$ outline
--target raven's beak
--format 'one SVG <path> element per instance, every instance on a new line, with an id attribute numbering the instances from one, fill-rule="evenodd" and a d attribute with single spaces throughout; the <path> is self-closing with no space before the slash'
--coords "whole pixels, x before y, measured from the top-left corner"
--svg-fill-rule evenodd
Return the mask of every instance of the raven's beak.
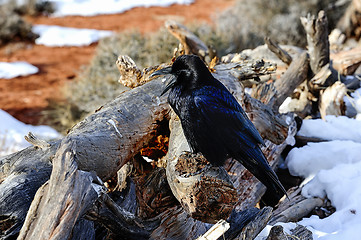
<path id="1" fill-rule="evenodd" d="M 164 68 L 154 72 L 149 76 L 151 77 L 165 75 L 166 75 L 166 80 L 170 80 L 169 81 L 160 96 L 162 96 L 167 92 L 174 86 L 176 82 L 176 78 L 172 75 L 171 74 L 172 67 L 170 66 L 165 68 Z"/>
<path id="2" fill-rule="evenodd" d="M 171 66 L 167 66 L 169 67 L 166 67 L 157 71 L 153 72 L 150 76 L 151 77 L 163 75 L 166 75 L 171 74 L 172 67 Z"/>
<path id="3" fill-rule="evenodd" d="M 173 75 L 169 80 L 169 81 L 165 88 L 161 94 L 160 96 L 162 96 L 167 92 L 174 86 L 176 82 L 176 79 Z"/>

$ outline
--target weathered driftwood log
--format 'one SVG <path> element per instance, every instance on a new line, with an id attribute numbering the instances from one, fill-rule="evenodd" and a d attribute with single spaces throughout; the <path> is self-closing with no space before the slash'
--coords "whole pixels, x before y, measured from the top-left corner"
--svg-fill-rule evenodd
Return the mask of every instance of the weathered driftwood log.
<path id="1" fill-rule="evenodd" d="M 265 37 L 265 42 L 270 50 L 277 55 L 278 58 L 288 65 L 290 65 L 292 61 L 292 57 L 276 43 L 269 38 L 270 37 Z"/>
<path id="2" fill-rule="evenodd" d="M 359 39 L 361 35 L 361 29 L 360 27 L 361 23 L 361 19 L 360 15 L 361 11 L 361 1 L 359 0 L 352 0 L 351 4 L 348 7 L 343 16 L 339 21 L 336 27 L 342 31 L 346 36 L 348 38 L 355 37 L 357 41 Z"/>
<path id="3" fill-rule="evenodd" d="M 51 162 L 60 142 L 51 143 L 49 148 L 30 147 L 16 153 L 0 158 L 0 209 L 1 225 L 0 238 L 16 238 L 23 224 L 28 210 L 36 192 L 49 178 L 52 168 Z"/>
<path id="4" fill-rule="evenodd" d="M 235 239 L 239 240 L 248 239 L 254 239 L 263 229 L 267 224 L 268 221 L 271 216 L 272 212 L 272 208 L 270 207 L 264 207 L 258 214 L 252 222 L 248 223 L 242 231 Z"/>
<path id="5" fill-rule="evenodd" d="M 319 11 L 317 19 L 315 16 L 311 16 L 310 14 L 306 17 L 301 17 L 301 22 L 307 34 L 308 50 L 310 57 L 310 65 L 313 72 L 315 73 L 319 72 L 322 67 L 329 63 L 330 57 L 329 51 L 330 51 L 329 47 L 328 34 L 328 23 L 326 15 L 324 11 Z"/>
<path id="6" fill-rule="evenodd" d="M 352 75 L 361 64 L 361 47 L 356 47 L 349 50 L 341 51 L 340 52 L 331 54 L 332 64 L 332 65 L 340 74 L 345 75 Z"/>
<path id="7" fill-rule="evenodd" d="M 305 227 L 301 225 L 299 225 L 295 228 L 291 230 L 292 235 L 286 234 L 284 233 L 283 228 L 283 227 L 278 225 L 273 227 L 272 227 L 268 236 L 266 240 L 293 240 L 297 239 L 308 240 L 312 240 L 313 238 L 312 232 Z"/>
<path id="8" fill-rule="evenodd" d="M 102 190 L 101 185 L 93 186 L 96 184 L 93 178 L 89 172 L 79 171 L 75 161 L 76 157 L 76 144 L 73 142 L 63 142 L 54 157 L 52 174 L 49 181 L 39 188 L 30 207 L 23 226 L 20 232 L 18 239 L 69 239 L 72 234 L 72 230 L 78 220 L 83 214 L 95 201 Z"/>
<path id="9" fill-rule="evenodd" d="M 343 100 L 347 93 L 347 89 L 345 85 L 339 81 L 337 81 L 331 86 L 320 92 L 319 107 L 320 112 L 322 119 L 325 119 L 326 114 L 327 115 L 333 115 L 338 116 L 345 115 L 345 111 L 346 109 L 345 105 L 344 100 Z"/>
<path id="10" fill-rule="evenodd" d="M 229 63 L 220 64 L 215 66 L 214 68 L 215 72 L 224 72 L 228 71 L 228 74 L 231 74 L 239 80 L 241 81 L 249 79 L 258 79 L 260 76 L 274 73 L 276 70 L 276 65 L 272 63 L 263 61 L 264 60 L 253 60 L 249 59 L 251 60 L 242 60 L 236 61 Z"/>
<path id="11" fill-rule="evenodd" d="M 327 18 L 324 11 L 320 11 L 317 18 L 314 16 L 309 15 L 306 17 L 301 17 L 301 22 L 303 25 L 307 35 L 308 48 L 308 52 L 310 56 L 310 66 L 313 72 L 316 76 L 312 80 L 308 82 L 309 86 L 309 90 L 318 98 L 319 91 L 324 88 L 330 86 L 339 79 L 344 80 L 330 64 L 330 47 L 328 37 L 328 23 Z"/>
<path id="12" fill-rule="evenodd" d="M 159 98 L 164 84 L 159 80 L 155 80 L 138 88 L 126 92 L 78 124 L 70 131 L 68 138 L 75 142 L 77 147 L 77 163 L 80 170 L 94 171 L 103 181 L 116 175 L 118 169 L 133 157 L 145 145 L 154 137 L 158 127 L 158 123 L 166 117 L 169 110 L 165 97 Z M 7 219 L 10 223 L 8 228 L 4 229 L 4 236 L 16 235 L 19 231 L 31 202 L 37 189 L 49 178 L 52 166 L 51 161 L 60 143 L 60 142 L 49 143 L 51 147 L 42 149 L 37 147 L 31 147 L 0 159 L 1 165 L 1 181 L 0 188 L 2 192 L 0 206 L 0 213 L 3 220 Z"/>
<path id="13" fill-rule="evenodd" d="M 226 171 L 222 168 L 211 166 L 202 155 L 191 154 L 182 152 L 190 150 L 183 133 L 179 120 L 172 118 L 171 125 L 171 133 L 169 146 L 169 150 L 167 156 L 167 166 L 166 170 L 168 183 L 171 188 L 174 195 L 192 218 L 206 222 L 214 223 L 221 219 L 227 219 L 237 201 L 237 192 L 232 183 Z"/>
<path id="14" fill-rule="evenodd" d="M 169 32 L 179 40 L 181 44 L 184 49 L 185 54 L 192 54 L 200 56 L 202 60 L 203 60 L 207 63 L 210 63 L 211 61 L 216 55 L 215 51 L 213 49 L 209 49 L 198 37 L 184 26 L 174 21 L 166 21 L 165 25 Z"/>
<path id="15" fill-rule="evenodd" d="M 269 104 L 274 110 L 278 110 L 279 106 L 283 103 L 286 98 L 292 94 L 295 88 L 307 79 L 309 60 L 307 53 L 302 53 L 300 57 L 293 61 L 289 67 L 284 74 L 280 78 L 273 82 L 268 83 L 266 82 L 257 86 L 252 93 L 253 97 L 261 100 L 265 104 Z"/>
<path id="16" fill-rule="evenodd" d="M 270 220 L 268 224 L 272 225 L 278 222 L 293 222 L 298 221 L 309 214 L 311 211 L 317 207 L 320 207 L 324 205 L 324 201 L 319 198 L 306 198 L 301 195 L 300 194 L 302 188 L 297 187 L 295 188 L 291 188 L 288 192 L 289 199 L 283 199 L 279 204 L 275 211 L 274 211 Z"/>

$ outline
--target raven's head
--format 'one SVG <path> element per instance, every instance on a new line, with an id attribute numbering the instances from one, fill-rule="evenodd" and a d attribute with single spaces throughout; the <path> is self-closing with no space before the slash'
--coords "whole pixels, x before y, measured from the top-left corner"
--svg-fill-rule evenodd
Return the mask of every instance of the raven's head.
<path id="1" fill-rule="evenodd" d="M 174 87 L 179 86 L 184 90 L 190 90 L 206 85 L 208 80 L 213 78 L 211 74 L 208 69 L 204 63 L 198 56 L 194 55 L 181 55 L 174 61 L 173 65 L 162 69 L 155 72 L 151 75 L 151 77 L 159 75 L 166 75 L 170 76 L 168 84 L 164 90 L 161 95 L 165 94 L 166 92 Z"/>

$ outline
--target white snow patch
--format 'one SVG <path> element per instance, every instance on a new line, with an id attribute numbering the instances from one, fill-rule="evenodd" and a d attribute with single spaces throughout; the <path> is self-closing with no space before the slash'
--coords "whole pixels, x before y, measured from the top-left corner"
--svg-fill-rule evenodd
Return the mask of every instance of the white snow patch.
<path id="1" fill-rule="evenodd" d="M 115 33 L 111 31 L 107 31 L 91 29 L 84 29 L 64 27 L 57 26 L 39 25 L 33 25 L 33 31 L 41 36 L 36 39 L 36 44 L 43 45 L 51 47 L 70 46 L 86 46 L 98 41 L 99 39 L 110 36 Z"/>
<path id="2" fill-rule="evenodd" d="M 297 135 L 304 136 L 321 138 L 327 140 L 351 140 L 357 142 L 361 142 L 361 122 L 344 116 L 335 117 L 337 116 L 328 115 L 326 117 L 326 121 L 319 119 L 304 120 L 302 124 L 301 128 Z"/>
<path id="3" fill-rule="evenodd" d="M 7 155 L 20 150 L 27 147 L 31 145 L 31 144 L 27 142 L 23 137 L 29 133 L 27 132 L 32 132 L 33 134 L 41 139 L 48 140 L 60 138 L 62 135 L 52 128 L 48 126 L 36 126 L 28 125 L 24 123 L 19 121 L 6 112 L 0 109 L 0 156 Z"/>
<path id="4" fill-rule="evenodd" d="M 0 62 L 0 78 L 9 79 L 21 76 L 25 76 L 37 73 L 39 70 L 38 68 L 26 62 L 20 61 L 16 61 L 18 62 Z"/>
<path id="5" fill-rule="evenodd" d="M 56 13 L 55 11 L 54 16 L 78 15 L 85 16 L 91 16 L 101 14 L 110 14 L 121 13 L 136 7 L 145 7 L 158 6 L 165 7 L 169 6 L 173 4 L 190 4 L 194 2 L 194 0 L 146 0 L 148 1 L 140 0 L 131 0 L 133 1 L 125 0 L 101 0 L 103 1 L 95 0 L 51 0 L 51 2 L 55 3 Z"/>
<path id="6" fill-rule="evenodd" d="M 313 234 L 313 239 L 331 240 L 346 239 L 359 239 L 361 223 L 361 189 L 359 185 L 361 182 L 361 160 L 360 121 L 343 117 L 337 117 L 327 116 L 327 122 L 320 120 L 304 120 L 303 129 L 299 133 L 305 136 L 314 137 L 319 137 L 330 140 L 333 139 L 342 139 L 328 142 L 314 143 L 310 143 L 303 147 L 292 149 L 286 158 L 286 162 L 291 174 L 304 177 L 310 181 L 306 183 L 302 190 L 303 195 L 308 198 L 315 197 L 328 198 L 336 209 L 336 212 L 322 220 L 316 215 L 303 219 L 297 223 L 307 227 Z M 262 240 L 268 235 L 271 226 L 269 226 L 255 239 Z M 296 226 L 295 223 L 278 223 L 275 225 L 281 225 L 287 229 L 292 229 Z"/>
<path id="7" fill-rule="evenodd" d="M 331 169 L 339 164 L 346 163 L 354 163 L 360 161 L 361 151 L 361 143 L 357 143 L 352 141 L 345 141 L 335 140 L 335 141 L 316 143 L 309 143 L 305 146 L 300 148 L 294 148 L 291 150 L 286 158 L 286 163 L 288 167 L 291 174 L 297 176 L 301 176 L 307 178 L 316 174 L 323 169 Z"/>

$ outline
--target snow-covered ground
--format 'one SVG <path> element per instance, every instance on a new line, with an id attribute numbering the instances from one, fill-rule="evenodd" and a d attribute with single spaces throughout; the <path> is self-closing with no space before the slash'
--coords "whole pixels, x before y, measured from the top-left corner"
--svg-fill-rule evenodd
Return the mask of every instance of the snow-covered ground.
<path id="1" fill-rule="evenodd" d="M 173 4 L 190 4 L 194 2 L 194 0 L 41 0 L 44 1 L 48 1 L 54 3 L 56 10 L 53 16 L 57 17 L 70 15 L 91 16 L 102 14 L 112 14 L 121 13 L 136 7 L 145 7 L 158 6 L 165 7 L 169 6 Z M 0 0 L 0 5 L 7 3 L 11 1 L 15 2 L 19 5 L 23 5 L 28 1 L 22 0 Z"/>
<path id="2" fill-rule="evenodd" d="M 59 138 L 62 137 L 60 133 L 48 126 L 36 126 L 28 125 L 24 123 L 19 121 L 6 112 L 0 109 L 0 156 L 8 155 L 9 154 L 20 150 L 31 145 L 23 137 L 29 133 L 27 132 L 32 132 L 33 134 L 41 139 L 48 140 Z"/>
<path id="3" fill-rule="evenodd" d="M 39 25 L 33 25 L 33 32 L 38 34 L 41 36 L 36 39 L 36 44 L 39 44 L 51 47 L 70 46 L 84 46 L 92 44 L 90 43 L 97 42 L 99 39 L 115 34 L 111 31 L 98 30 L 90 29 L 83 29 L 64 27 L 57 26 Z"/>
<path id="4" fill-rule="evenodd" d="M 53 16 L 79 15 L 84 16 L 89 16 L 101 14 L 111 14 L 120 13 L 131 9 L 137 7 L 143 7 L 160 6 L 165 7 L 169 6 L 173 4 L 191 4 L 194 0 L 135 0 L 101 0 L 103 1 L 95 0 L 51 0 L 51 2 L 55 3 L 56 11 Z"/>
<path id="5" fill-rule="evenodd" d="M 313 234 L 314 239 L 330 240 L 351 239 L 360 239 L 361 217 L 361 188 L 359 184 L 361 183 L 361 121 L 343 116 L 338 117 L 332 116 L 326 116 L 326 122 L 320 119 L 312 120 L 304 120 L 301 128 L 298 134 L 303 136 L 318 137 L 330 141 L 317 143 L 310 143 L 303 147 L 291 150 L 286 159 L 286 163 L 292 175 L 305 177 L 305 184 L 302 190 L 302 194 L 306 197 L 315 197 L 328 198 L 336 209 L 335 213 L 328 217 L 321 219 L 317 216 L 302 219 L 298 224 L 306 226 Z M 265 230 L 261 232 L 257 239 L 265 239 L 271 226 L 268 226 Z M 280 224 L 286 229 L 293 229 L 296 225 L 293 223 Z"/>
<path id="6" fill-rule="evenodd" d="M 21 76 L 25 76 L 37 73 L 39 71 L 38 68 L 26 62 L 20 61 L 16 62 L 9 62 L 11 63 L 5 62 L 0 62 L 0 78 L 9 79 Z"/>

